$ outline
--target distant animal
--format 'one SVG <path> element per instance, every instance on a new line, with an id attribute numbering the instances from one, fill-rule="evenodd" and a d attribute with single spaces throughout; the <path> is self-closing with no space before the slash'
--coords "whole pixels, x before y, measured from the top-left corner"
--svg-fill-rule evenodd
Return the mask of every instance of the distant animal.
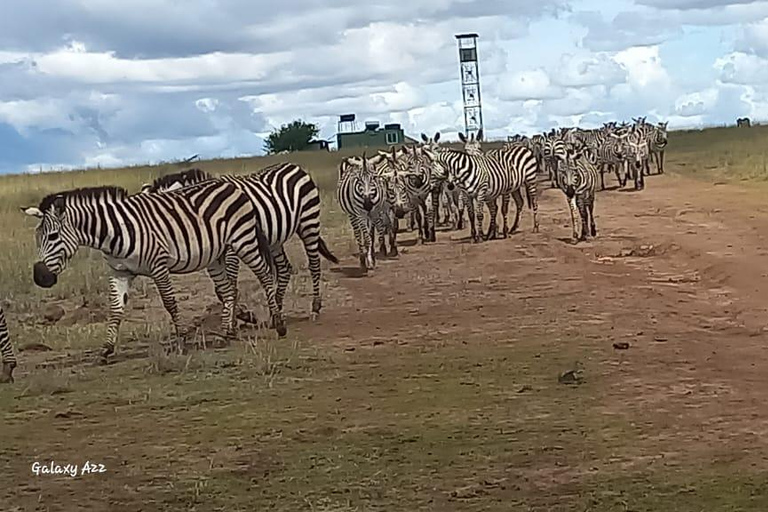
<path id="1" fill-rule="evenodd" d="M 737 127 L 749 127 L 751 126 L 751 122 L 749 118 L 747 117 L 743 117 L 745 118 L 738 118 L 737 121 Z"/>
<path id="2" fill-rule="evenodd" d="M 222 327 L 227 337 L 234 334 L 234 318 L 237 296 L 226 275 L 225 252 L 229 247 L 256 275 L 265 291 L 273 323 L 279 336 L 284 336 L 287 332 L 281 308 L 277 304 L 274 277 L 275 263 L 252 203 L 246 194 L 230 183 L 219 181 L 208 181 L 162 194 L 130 194 L 123 188 L 111 186 L 76 189 L 48 195 L 37 206 L 22 209 L 26 214 L 41 219 L 35 231 L 38 259 L 32 268 L 35 285 L 45 288 L 53 287 L 80 246 L 101 250 L 112 271 L 109 281 L 110 308 L 106 338 L 101 356 L 103 364 L 114 351 L 130 285 L 136 276 L 148 276 L 154 281 L 164 306 L 171 317 L 176 332 L 175 345 L 183 344 L 184 335 L 171 279 L 171 274 L 186 274 L 206 269 L 213 281 L 218 295 L 223 298 Z"/>
<path id="3" fill-rule="evenodd" d="M 2 306 L 0 306 L 0 355 L 2 355 L 2 360 L 3 366 L 0 375 L 0 383 L 11 383 L 14 381 L 13 376 L 13 371 L 17 364 L 6 321 L 4 312 Z"/>

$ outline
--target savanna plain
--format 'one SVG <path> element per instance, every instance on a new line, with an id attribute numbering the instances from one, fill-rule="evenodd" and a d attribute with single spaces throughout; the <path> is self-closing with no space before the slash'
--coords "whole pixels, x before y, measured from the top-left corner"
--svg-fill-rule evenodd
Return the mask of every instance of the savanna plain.
<path id="1" fill-rule="evenodd" d="M 44 194 L 74 187 L 115 184 L 134 192 L 154 177 L 181 169 L 176 165 L 0 177 L 0 292 L 19 359 L 15 383 L 0 387 L 0 508 L 4 511 L 246 511 L 269 510 L 348 511 L 472 510 L 509 511 L 768 511 L 768 314 L 768 126 L 670 133 L 666 174 L 648 177 L 644 191 L 610 189 L 597 194 L 597 239 L 572 245 L 569 213 L 563 194 L 540 182 L 541 232 L 531 233 L 531 212 L 525 209 L 519 232 L 507 239 L 471 245 L 467 232 L 438 231 L 436 244 L 419 245 L 413 232 L 400 234 L 400 257 L 380 260 L 375 271 L 360 277 L 352 232 L 334 197 L 337 165 L 344 153 L 299 153 L 279 157 L 305 166 L 321 189 L 323 233 L 341 265 L 323 263 L 324 308 L 317 322 L 310 322 L 311 284 L 302 247 L 293 239 L 288 252 L 295 270 L 286 301 L 289 335 L 278 341 L 273 331 L 241 323 L 239 339 L 224 347 L 218 341 L 218 307 L 212 286 L 204 273 L 173 277 L 183 318 L 194 327 L 196 346 L 185 355 L 167 355 L 160 345 L 173 331 L 154 287 L 146 278 L 134 281 L 114 363 L 104 367 L 94 364 L 107 327 L 107 268 L 100 254 L 83 249 L 52 290 L 37 289 L 32 280 L 35 222 L 18 208 L 37 204 Z M 103 464 L 104 472 L 68 476 L 34 475 L 34 463 Z M 204 161 L 195 165 L 209 172 L 251 172 L 279 158 Z M 266 319 L 263 294 L 253 274 L 241 271 L 241 300 Z"/>

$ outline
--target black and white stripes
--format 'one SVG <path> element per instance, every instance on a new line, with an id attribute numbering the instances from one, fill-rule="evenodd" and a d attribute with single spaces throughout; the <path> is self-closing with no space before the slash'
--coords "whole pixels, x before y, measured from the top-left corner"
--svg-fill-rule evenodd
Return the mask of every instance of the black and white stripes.
<path id="1" fill-rule="evenodd" d="M 2 306 L 0 306 L 0 354 L 2 357 L 2 371 L 0 374 L 0 383 L 10 383 L 14 381 L 13 376 L 13 371 L 17 365 L 17 361 L 11 341 L 6 319 Z"/>
<path id="2" fill-rule="evenodd" d="M 213 280 L 218 295 L 223 298 L 222 327 L 227 334 L 234 333 L 234 315 L 237 298 L 226 273 L 225 249 L 229 248 L 255 273 L 266 292 L 268 304 L 274 326 L 280 337 L 286 334 L 284 318 L 275 298 L 274 261 L 250 198 L 230 183 L 219 181 L 208 181 L 162 194 L 139 194 L 131 196 L 120 187 L 101 187 L 76 189 L 46 196 L 37 207 L 25 208 L 26 213 L 41 220 L 35 232 L 39 258 L 33 269 L 34 282 L 40 287 L 51 288 L 80 246 L 101 250 L 112 271 L 110 279 L 110 313 L 102 357 L 104 362 L 114 350 L 130 286 L 136 276 L 146 276 L 152 279 L 173 322 L 177 337 L 182 337 L 183 332 L 170 274 L 184 274 L 206 269 Z"/>
<path id="3" fill-rule="evenodd" d="M 274 258 L 277 271 L 277 282 L 276 299 L 278 306 L 282 307 L 292 268 L 283 246 L 294 234 L 298 234 L 306 252 L 313 289 L 311 319 L 316 319 L 322 307 L 320 255 L 337 264 L 337 259 L 330 251 L 320 233 L 320 201 L 318 188 L 308 172 L 298 165 L 287 163 L 279 163 L 262 169 L 252 174 L 212 176 L 198 169 L 194 169 L 165 176 L 142 188 L 143 193 L 163 192 L 211 179 L 230 183 L 247 194 L 254 206 L 258 222 L 265 235 Z M 228 273 L 232 286 L 236 289 L 239 266 L 238 258 L 228 253 L 226 257 Z"/>

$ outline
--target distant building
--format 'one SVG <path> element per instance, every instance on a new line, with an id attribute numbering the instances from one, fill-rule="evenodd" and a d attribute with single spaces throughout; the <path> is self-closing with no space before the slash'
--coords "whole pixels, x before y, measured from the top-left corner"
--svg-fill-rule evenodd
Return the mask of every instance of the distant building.
<path id="1" fill-rule="evenodd" d="M 322 150 L 329 151 L 329 142 L 325 140 L 319 139 L 321 140 L 316 140 L 310 141 L 308 145 L 305 149 L 305 151 L 320 151 Z"/>
<path id="2" fill-rule="evenodd" d="M 340 129 L 337 135 L 337 149 L 341 149 L 375 147 L 378 148 L 407 143 L 417 143 L 414 139 L 406 136 L 400 124 L 395 123 L 389 124 L 385 124 L 382 129 L 378 121 L 372 121 L 366 122 L 364 130 L 357 130 L 354 120 L 354 115 L 350 114 L 345 116 L 341 116 L 339 124 Z M 347 130 L 342 130 L 345 123 Z"/>

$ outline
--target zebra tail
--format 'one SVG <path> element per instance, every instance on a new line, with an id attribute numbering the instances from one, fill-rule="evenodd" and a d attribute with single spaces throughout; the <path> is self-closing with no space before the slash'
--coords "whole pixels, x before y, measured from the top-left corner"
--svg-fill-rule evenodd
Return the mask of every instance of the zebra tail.
<path id="1" fill-rule="evenodd" d="M 330 252 L 329 248 L 327 247 L 326 243 L 322 237 L 319 237 L 319 251 L 322 256 L 333 263 L 338 265 L 339 261 L 338 258 Z"/>

